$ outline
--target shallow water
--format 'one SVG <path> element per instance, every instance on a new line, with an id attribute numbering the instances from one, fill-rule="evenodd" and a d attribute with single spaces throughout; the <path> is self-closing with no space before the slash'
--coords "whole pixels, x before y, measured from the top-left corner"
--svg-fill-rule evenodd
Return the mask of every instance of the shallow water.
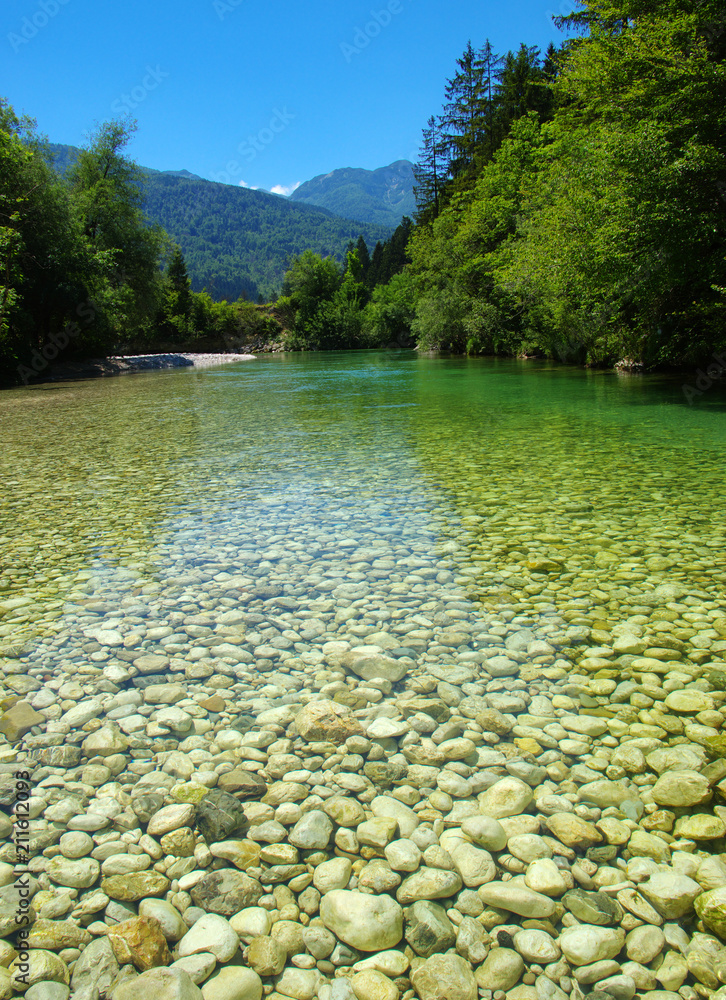
<path id="1" fill-rule="evenodd" d="M 726 397 L 717 387 L 687 406 L 679 379 L 589 372 L 529 362 L 431 358 L 403 352 L 273 356 L 216 369 L 172 371 L 11 391 L 0 395 L 2 502 L 0 506 L 0 654 L 41 651 L 46 662 L 80 655 L 89 627 L 112 629 L 123 606 L 125 636 L 151 608 L 154 616 L 288 597 L 293 614 L 286 623 L 293 635 L 272 646 L 247 635 L 248 648 L 282 659 L 316 648 L 315 635 L 300 636 L 300 622 L 313 617 L 308 606 L 337 592 L 337 603 L 362 602 L 372 619 L 458 599 L 470 610 L 511 611 L 537 624 L 556 612 L 572 621 L 611 627 L 640 608 L 654 588 L 667 582 L 696 603 L 726 604 L 725 506 Z M 143 637 L 143 649 L 196 657 L 188 636 Z M 101 664 L 112 654 L 104 647 L 91 655 Z"/>

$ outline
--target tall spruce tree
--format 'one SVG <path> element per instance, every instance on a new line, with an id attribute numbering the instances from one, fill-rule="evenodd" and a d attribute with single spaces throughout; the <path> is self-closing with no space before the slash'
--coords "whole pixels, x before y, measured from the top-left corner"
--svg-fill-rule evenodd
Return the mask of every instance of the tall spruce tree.
<path id="1" fill-rule="evenodd" d="M 467 169 L 473 162 L 476 149 L 481 141 L 486 123 L 486 111 L 483 74 L 483 66 L 469 41 L 461 58 L 457 60 L 458 71 L 452 79 L 448 80 L 445 92 L 444 121 L 446 147 L 449 155 L 451 174 L 456 175 Z"/>
<path id="2" fill-rule="evenodd" d="M 502 139 L 497 135 L 496 120 L 496 95 L 497 76 L 503 64 L 503 58 L 494 52 L 490 40 L 487 39 L 476 57 L 476 66 L 481 75 L 483 134 L 478 150 L 479 158 L 487 162 L 491 160 Z"/>
<path id="3" fill-rule="evenodd" d="M 417 208 L 417 221 L 425 222 L 438 217 L 441 206 L 441 194 L 448 172 L 448 165 L 446 159 L 444 133 L 440 119 L 431 115 L 422 134 L 422 144 L 418 161 L 414 166 L 414 177 L 416 182 L 414 192 Z"/>

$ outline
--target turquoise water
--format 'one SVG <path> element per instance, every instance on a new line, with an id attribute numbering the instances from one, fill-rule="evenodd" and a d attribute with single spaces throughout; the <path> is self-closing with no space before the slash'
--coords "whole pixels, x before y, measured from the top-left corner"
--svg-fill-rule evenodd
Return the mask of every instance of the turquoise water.
<path id="1" fill-rule="evenodd" d="M 269 356 L 212 370 L 179 370 L 8 391 L 0 395 L 2 502 L 0 506 L 0 650 L 11 652 L 54 637 L 61 647 L 70 607 L 99 595 L 112 602 L 152 594 L 198 607 L 215 575 L 242 576 L 237 589 L 270 585 L 304 603 L 326 593 L 330 579 L 344 579 L 375 595 L 381 608 L 404 595 L 435 597 L 436 588 L 460 587 L 468 599 L 492 610 L 582 607 L 591 620 L 612 628 L 652 587 L 674 582 L 686 594 L 723 605 L 726 586 L 724 459 L 726 452 L 726 394 L 715 387 L 688 406 L 679 379 L 582 371 L 532 362 L 421 357 L 411 352 Z M 396 543 L 379 563 L 348 557 L 376 540 Z"/>

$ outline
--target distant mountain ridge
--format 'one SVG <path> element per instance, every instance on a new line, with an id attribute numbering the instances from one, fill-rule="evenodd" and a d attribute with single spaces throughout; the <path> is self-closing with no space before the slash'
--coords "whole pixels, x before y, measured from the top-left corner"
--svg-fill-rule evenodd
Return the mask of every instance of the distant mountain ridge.
<path id="1" fill-rule="evenodd" d="M 206 289 L 216 298 L 235 300 L 243 294 L 250 299 L 271 298 L 280 290 L 283 277 L 292 257 L 308 249 L 343 262 L 348 244 L 362 235 L 372 251 L 378 241 L 385 241 L 392 235 L 393 227 L 367 224 L 339 217 L 324 208 L 295 203 L 278 195 L 205 180 L 187 171 L 158 171 L 141 167 L 145 175 L 145 210 L 151 221 L 162 226 L 182 250 L 194 291 Z M 63 175 L 75 161 L 79 151 L 76 147 L 50 144 L 55 169 Z"/>
<path id="2" fill-rule="evenodd" d="M 290 196 L 290 200 L 324 208 L 338 215 L 365 223 L 398 227 L 403 216 L 412 216 L 416 208 L 413 190 L 414 184 L 413 165 L 407 160 L 399 160 L 385 167 L 374 170 L 359 168 L 342 168 L 314 178 L 300 185 Z"/>

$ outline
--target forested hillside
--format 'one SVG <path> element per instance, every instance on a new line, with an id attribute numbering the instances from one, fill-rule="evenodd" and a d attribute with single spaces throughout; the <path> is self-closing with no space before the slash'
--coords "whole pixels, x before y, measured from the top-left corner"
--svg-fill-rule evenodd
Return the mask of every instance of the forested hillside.
<path id="1" fill-rule="evenodd" d="M 391 228 L 365 225 L 338 217 L 323 209 L 303 204 L 294 204 L 279 196 L 212 182 L 188 180 L 155 173 L 146 178 L 144 207 L 150 219 L 162 226 L 182 249 L 195 291 L 205 287 L 214 298 L 236 299 L 242 293 L 255 300 L 261 294 L 266 301 L 280 290 L 284 273 L 292 257 L 307 249 L 342 262 L 349 242 L 356 241 L 361 233 L 371 245 L 390 236 Z"/>
<path id="2" fill-rule="evenodd" d="M 290 196 L 292 201 L 320 206 L 346 218 L 350 218 L 368 224 L 398 226 L 404 216 L 411 216 L 415 209 L 415 201 L 413 192 L 414 178 L 412 165 L 405 159 L 376 170 L 350 168 L 338 169 L 327 174 L 318 176 L 298 187 Z"/>
<path id="3" fill-rule="evenodd" d="M 342 262 L 349 242 L 362 234 L 370 246 L 391 236 L 392 227 L 384 225 L 366 225 L 333 215 L 330 211 L 301 204 L 296 206 L 279 196 L 203 180 L 186 171 L 158 171 L 140 167 L 143 179 L 144 209 L 152 223 L 160 225 L 182 249 L 194 291 L 205 289 L 216 299 L 235 300 L 242 295 L 251 300 L 268 299 L 280 291 L 283 276 L 292 256 L 308 248 Z M 50 148 L 55 169 L 65 175 L 75 162 L 80 151 L 75 147 L 52 144 Z"/>

